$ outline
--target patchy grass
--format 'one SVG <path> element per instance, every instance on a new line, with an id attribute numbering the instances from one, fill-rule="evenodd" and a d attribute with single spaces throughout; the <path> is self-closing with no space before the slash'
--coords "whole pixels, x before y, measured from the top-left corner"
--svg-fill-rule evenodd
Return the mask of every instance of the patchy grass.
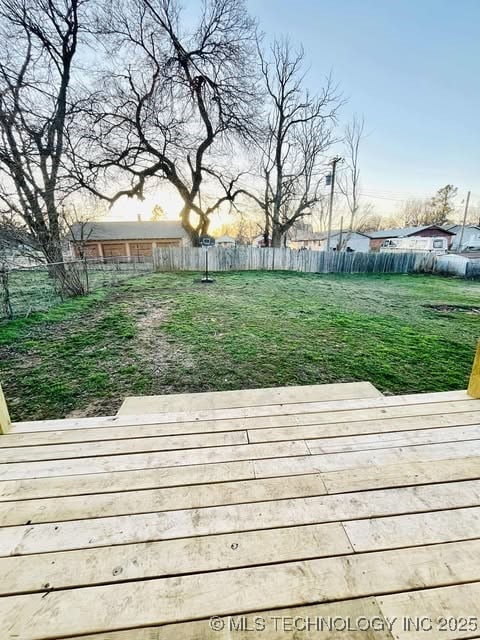
<path id="1" fill-rule="evenodd" d="M 31 313 L 44 312 L 62 302 L 62 298 L 53 280 L 49 277 L 47 267 L 40 266 L 29 268 L 19 268 L 13 269 L 9 272 L 8 283 L 9 296 L 14 318 L 21 318 L 28 317 Z M 79 276 L 85 285 L 88 274 L 88 285 L 91 292 L 114 286 L 121 282 L 137 276 L 143 272 L 152 270 L 148 263 L 118 263 L 112 262 L 108 264 L 89 264 L 87 275 L 81 263 L 79 267 Z M 4 309 L 0 304 L 0 322 L 3 318 Z M 4 292 L 0 290 L 0 298 Z"/>
<path id="2" fill-rule="evenodd" d="M 233 389 L 266 386 L 369 380 L 385 393 L 423 392 L 465 388 L 470 370 L 476 337 L 480 334 L 478 314 L 465 313 L 462 306 L 478 306 L 480 283 L 429 276 L 380 275 L 344 276 L 271 272 L 236 272 L 217 275 L 214 285 L 201 285 L 193 274 L 158 274 L 132 279 L 109 291 L 103 290 L 85 298 L 61 304 L 47 312 L 0 326 L 0 371 L 14 420 L 109 413 L 115 412 L 125 395 Z"/>

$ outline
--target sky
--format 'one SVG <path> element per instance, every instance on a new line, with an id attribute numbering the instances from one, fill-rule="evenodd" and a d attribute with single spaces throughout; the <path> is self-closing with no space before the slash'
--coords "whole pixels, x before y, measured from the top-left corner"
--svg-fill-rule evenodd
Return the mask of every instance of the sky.
<path id="1" fill-rule="evenodd" d="M 480 197 L 480 0 L 248 0 L 248 6 L 268 37 L 288 35 L 292 42 L 302 43 L 310 66 L 308 82 L 313 91 L 321 87 L 325 76 L 330 70 L 348 102 L 341 111 L 342 120 L 348 120 L 355 113 L 364 116 L 367 136 L 363 142 L 360 164 L 362 187 L 379 213 L 393 213 L 407 196 L 429 196 L 449 182 L 459 187 L 458 206 L 468 190 L 472 190 L 472 201 L 476 204 Z"/>
<path id="2" fill-rule="evenodd" d="M 457 218 L 461 218 L 462 203 L 468 190 L 472 191 L 471 204 L 480 205 L 480 0 L 246 0 L 250 13 L 257 18 L 267 42 L 274 37 L 288 36 L 293 44 L 302 43 L 309 68 L 306 80 L 312 92 L 319 91 L 330 71 L 347 101 L 340 113 L 341 122 L 345 123 L 355 114 L 364 117 L 366 134 L 360 151 L 360 164 L 363 201 L 373 203 L 377 214 L 391 215 L 398 211 L 403 201 L 412 197 L 427 198 L 448 182 L 458 187 Z M 160 200 L 170 217 L 176 217 L 181 200 L 165 190 L 161 197 L 154 195 L 137 206 L 123 199 L 112 210 L 111 217 L 132 217 L 132 209 L 147 216 L 154 204 Z"/>

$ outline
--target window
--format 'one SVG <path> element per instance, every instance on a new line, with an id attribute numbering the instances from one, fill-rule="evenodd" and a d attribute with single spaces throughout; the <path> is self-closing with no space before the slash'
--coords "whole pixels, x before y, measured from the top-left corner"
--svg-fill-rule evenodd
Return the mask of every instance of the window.
<path id="1" fill-rule="evenodd" d="M 434 239 L 433 243 L 433 247 L 436 248 L 444 248 L 444 240 L 440 238 L 436 239 Z"/>

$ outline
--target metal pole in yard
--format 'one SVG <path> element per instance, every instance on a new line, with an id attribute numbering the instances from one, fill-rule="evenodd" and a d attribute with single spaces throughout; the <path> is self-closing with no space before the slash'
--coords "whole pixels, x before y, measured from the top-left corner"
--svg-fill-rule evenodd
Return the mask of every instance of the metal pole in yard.
<path id="1" fill-rule="evenodd" d="M 341 161 L 341 157 L 335 156 L 331 162 L 332 166 L 332 170 L 330 188 L 329 210 L 328 219 L 327 237 L 326 244 L 326 251 L 330 250 L 331 233 L 333 205 L 335 184 L 336 166 L 339 161 Z"/>
<path id="2" fill-rule="evenodd" d="M 465 205 L 463 221 L 459 240 L 458 250 L 461 251 L 466 223 L 471 192 L 469 191 L 468 191 L 466 200 Z"/>
<path id="3" fill-rule="evenodd" d="M 343 230 L 343 216 L 341 216 L 340 224 L 340 228 L 339 241 L 337 245 L 337 249 L 338 251 L 342 251 L 342 240 Z"/>

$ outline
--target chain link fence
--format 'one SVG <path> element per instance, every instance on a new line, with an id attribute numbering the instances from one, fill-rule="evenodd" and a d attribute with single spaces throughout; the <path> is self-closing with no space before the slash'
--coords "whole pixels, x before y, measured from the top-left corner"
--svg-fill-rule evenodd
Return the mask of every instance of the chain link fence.
<path id="1" fill-rule="evenodd" d="M 18 266 L 4 262 L 0 264 L 0 320 L 4 321 L 27 317 L 32 313 L 46 310 L 68 298 L 64 287 L 56 275 L 60 270 L 65 273 L 70 282 L 74 283 L 76 290 L 85 294 L 104 288 L 110 288 L 130 278 L 152 272 L 153 263 L 143 258 L 116 257 L 114 258 L 78 260 L 60 263 L 53 265 L 39 264 L 32 266 Z"/>

